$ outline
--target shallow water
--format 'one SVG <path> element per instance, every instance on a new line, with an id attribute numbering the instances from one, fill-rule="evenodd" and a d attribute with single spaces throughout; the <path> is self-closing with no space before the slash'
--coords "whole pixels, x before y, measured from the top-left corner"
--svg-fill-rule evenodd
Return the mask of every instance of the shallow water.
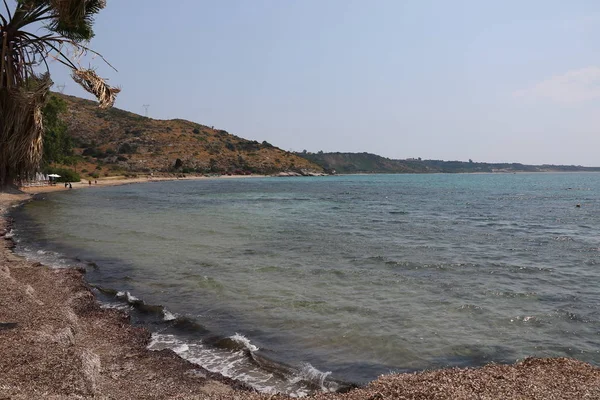
<path id="1" fill-rule="evenodd" d="M 82 263 L 88 266 L 88 280 L 96 285 L 132 295 L 147 303 L 167 307 L 156 316 L 138 308 L 135 320 L 155 331 L 153 348 L 171 347 L 184 356 L 212 369 L 244 380 L 264 390 L 271 388 L 301 395 L 319 387 L 336 389 L 334 379 L 363 384 L 382 373 L 448 366 L 470 366 L 493 362 L 511 362 L 527 356 L 569 356 L 600 365 L 600 174 L 590 173 L 549 174 L 392 175 L 214 180 L 165 182 L 63 192 L 45 196 L 15 212 L 18 249 L 29 257 L 64 266 Z M 119 295 L 100 294 L 108 305 L 117 305 Z M 265 366 L 264 362 L 275 362 L 276 368 Z"/>

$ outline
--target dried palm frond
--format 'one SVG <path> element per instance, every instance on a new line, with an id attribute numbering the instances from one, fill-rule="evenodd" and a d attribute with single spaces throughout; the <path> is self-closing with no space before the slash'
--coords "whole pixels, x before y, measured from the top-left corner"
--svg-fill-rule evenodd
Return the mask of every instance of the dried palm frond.
<path id="1" fill-rule="evenodd" d="M 72 75 L 73 79 L 84 88 L 88 92 L 95 95 L 99 102 L 99 107 L 104 109 L 112 107 L 116 99 L 116 95 L 122 90 L 117 87 L 112 87 L 107 84 L 105 80 L 98 76 L 94 70 L 90 69 L 74 69 Z"/>
<path id="2" fill-rule="evenodd" d="M 0 88 L 0 120 L 2 124 L 0 128 L 0 183 L 9 184 L 16 179 L 26 179 L 34 175 L 38 168 L 43 151 L 42 140 L 44 129 L 43 125 L 42 108 L 52 82 L 47 74 L 41 77 L 33 77 L 34 84 L 30 84 L 31 89 L 19 88 Z"/>

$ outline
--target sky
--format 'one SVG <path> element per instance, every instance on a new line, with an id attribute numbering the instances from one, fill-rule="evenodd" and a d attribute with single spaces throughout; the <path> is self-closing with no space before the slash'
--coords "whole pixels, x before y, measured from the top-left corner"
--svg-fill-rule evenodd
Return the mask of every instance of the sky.
<path id="1" fill-rule="evenodd" d="M 526 1 L 436 0 L 177 0 L 109 0 L 106 8 L 97 17 L 91 47 L 98 51 L 119 71 L 114 72 L 99 59 L 81 61 L 84 66 L 95 65 L 99 74 L 122 88 L 115 107 L 142 114 L 147 103 L 149 116 L 158 119 L 183 118 L 220 129 L 251 140 L 267 141 L 286 150 L 369 152 L 396 159 L 413 158 L 539 164 L 568 164 L 600 166 L 600 1 L 530 0 Z M 64 93 L 90 98 L 70 78 L 67 71 L 55 62 L 51 67 L 55 85 L 65 84 Z"/>

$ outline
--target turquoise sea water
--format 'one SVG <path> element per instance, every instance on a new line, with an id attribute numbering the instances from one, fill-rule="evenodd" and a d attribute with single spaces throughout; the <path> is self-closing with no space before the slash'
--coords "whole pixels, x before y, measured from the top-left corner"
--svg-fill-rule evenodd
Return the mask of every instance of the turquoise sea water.
<path id="1" fill-rule="evenodd" d="M 245 381 L 262 390 L 277 390 L 299 395 L 318 389 L 336 389 L 344 382 L 365 383 L 383 373 L 450 366 L 471 366 L 493 362 L 511 362 L 529 356 L 569 356 L 600 365 L 600 173 L 536 174 L 376 175 L 305 178 L 263 178 L 164 182 L 70 191 L 47 195 L 15 212 L 19 252 L 58 266 L 87 265 L 88 281 L 106 290 L 97 293 L 106 305 L 130 309 L 134 323 L 143 324 L 154 332 L 152 348 L 168 347 L 205 367 Z M 151 305 L 162 305 L 166 309 L 143 307 L 135 298 Z"/>

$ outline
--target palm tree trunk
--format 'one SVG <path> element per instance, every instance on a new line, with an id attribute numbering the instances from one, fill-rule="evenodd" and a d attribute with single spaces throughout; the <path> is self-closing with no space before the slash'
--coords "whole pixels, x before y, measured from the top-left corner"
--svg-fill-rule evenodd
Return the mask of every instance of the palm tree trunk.
<path id="1" fill-rule="evenodd" d="M 31 178 L 37 172 L 43 151 L 42 147 L 43 127 L 42 108 L 47 94 L 52 83 L 48 76 L 36 80 L 35 89 L 29 90 L 22 88 L 0 88 L 0 131 L 0 186 L 14 185 L 17 181 Z"/>

